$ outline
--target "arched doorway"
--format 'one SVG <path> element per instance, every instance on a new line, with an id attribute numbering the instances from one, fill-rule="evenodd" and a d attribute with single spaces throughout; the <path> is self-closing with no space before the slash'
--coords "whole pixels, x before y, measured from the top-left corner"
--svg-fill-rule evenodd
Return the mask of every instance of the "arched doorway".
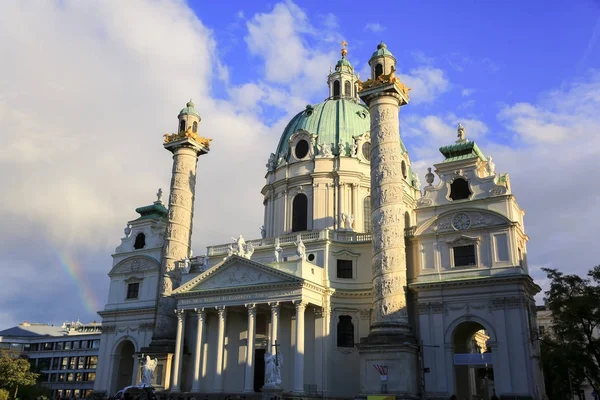
<path id="1" fill-rule="evenodd" d="M 488 343 L 490 336 L 482 325 L 473 321 L 467 321 L 459 324 L 455 329 L 453 335 L 453 353 L 455 388 L 455 393 L 459 399 L 478 400 L 489 400 L 492 396 L 494 392 L 494 386 L 493 361 L 491 349 Z"/>
<path id="2" fill-rule="evenodd" d="M 113 376 L 114 378 L 112 388 L 111 395 L 124 388 L 124 387 L 132 385 L 135 347 L 130 340 L 125 340 L 116 347 L 114 354 Z"/>

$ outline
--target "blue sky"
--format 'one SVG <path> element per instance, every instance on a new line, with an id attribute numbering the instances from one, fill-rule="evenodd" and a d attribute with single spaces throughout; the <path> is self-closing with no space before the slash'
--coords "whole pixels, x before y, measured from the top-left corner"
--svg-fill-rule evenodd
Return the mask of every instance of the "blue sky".
<path id="1" fill-rule="evenodd" d="M 554 1 L 400 1 L 380 5 L 335 1 L 262 2 L 252 1 L 192 2 L 173 0 L 89 1 L 7 1 L 0 4 L 0 123 L 3 145 L 0 149 L 0 180 L 4 187 L 0 235 L 0 329 L 26 320 L 57 323 L 70 319 L 93 320 L 106 301 L 112 252 L 120 242 L 126 222 L 136 218 L 134 208 L 151 203 L 158 187 L 168 191 L 171 158 L 161 145 L 163 133 L 176 129 L 176 113 L 192 97 L 202 116 L 201 131 L 213 139 L 212 152 L 199 160 L 199 192 L 193 240 L 194 254 L 203 254 L 207 245 L 226 242 L 233 236 L 257 237 L 262 220 L 262 188 L 267 160 L 288 120 L 307 104 L 321 101 L 327 96 L 326 75 L 339 57 L 340 41 L 347 40 L 350 60 L 363 77 L 367 74 L 367 59 L 382 39 L 397 58 L 400 77 L 411 87 L 411 103 L 401 111 L 401 131 L 416 171 L 421 175 L 440 158 L 438 147 L 454 142 L 456 123 L 462 122 L 469 138 L 476 141 L 486 155 L 492 155 L 498 172 L 510 172 L 513 193 L 526 213 L 524 226 L 531 239 L 527 247 L 532 274 L 543 287 L 542 266 L 581 274 L 599 262 L 594 250 L 600 188 L 593 182 L 600 165 L 600 3 L 596 0 Z"/>

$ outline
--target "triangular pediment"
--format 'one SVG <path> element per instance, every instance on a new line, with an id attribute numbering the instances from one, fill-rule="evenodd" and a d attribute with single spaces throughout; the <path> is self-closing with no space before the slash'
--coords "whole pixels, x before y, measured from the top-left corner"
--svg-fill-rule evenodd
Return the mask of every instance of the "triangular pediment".
<path id="1" fill-rule="evenodd" d="M 304 280 L 295 276 L 278 270 L 263 264 L 234 255 L 184 284 L 171 293 L 178 294 L 207 291 L 211 291 L 234 288 L 279 285 L 300 283 Z"/>

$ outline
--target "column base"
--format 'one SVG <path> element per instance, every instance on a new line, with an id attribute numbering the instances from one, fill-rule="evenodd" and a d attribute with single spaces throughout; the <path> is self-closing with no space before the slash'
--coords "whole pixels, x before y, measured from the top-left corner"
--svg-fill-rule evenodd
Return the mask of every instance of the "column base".
<path id="1" fill-rule="evenodd" d="M 368 395 L 381 394 L 395 395 L 397 400 L 402 399 L 418 399 L 420 390 L 419 385 L 419 373 L 418 346 L 413 335 L 402 333 L 395 334 L 385 330 L 378 332 L 373 332 L 367 337 L 362 339 L 358 346 L 359 352 L 361 372 L 360 381 L 360 393 L 364 396 Z M 375 366 L 386 366 L 388 370 L 387 375 L 387 380 L 382 380 L 381 375 Z"/>
<path id="2" fill-rule="evenodd" d="M 277 386 L 273 386 L 271 387 L 267 386 L 263 386 L 262 391 L 262 400 L 279 400 L 283 399 L 283 390 L 281 387 Z"/>

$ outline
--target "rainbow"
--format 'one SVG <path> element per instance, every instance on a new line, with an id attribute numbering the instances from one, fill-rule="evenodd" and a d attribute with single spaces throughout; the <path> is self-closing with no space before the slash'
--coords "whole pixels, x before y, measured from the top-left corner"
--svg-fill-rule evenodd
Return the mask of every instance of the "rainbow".
<path id="1" fill-rule="evenodd" d="M 80 265 L 71 254 L 69 254 L 65 251 L 60 252 L 56 251 L 56 254 L 60 264 L 67 274 L 72 282 L 77 286 L 81 301 L 81 302 L 89 313 L 96 315 L 97 311 L 99 310 L 97 300 L 93 291 L 88 281 L 82 272 Z"/>

